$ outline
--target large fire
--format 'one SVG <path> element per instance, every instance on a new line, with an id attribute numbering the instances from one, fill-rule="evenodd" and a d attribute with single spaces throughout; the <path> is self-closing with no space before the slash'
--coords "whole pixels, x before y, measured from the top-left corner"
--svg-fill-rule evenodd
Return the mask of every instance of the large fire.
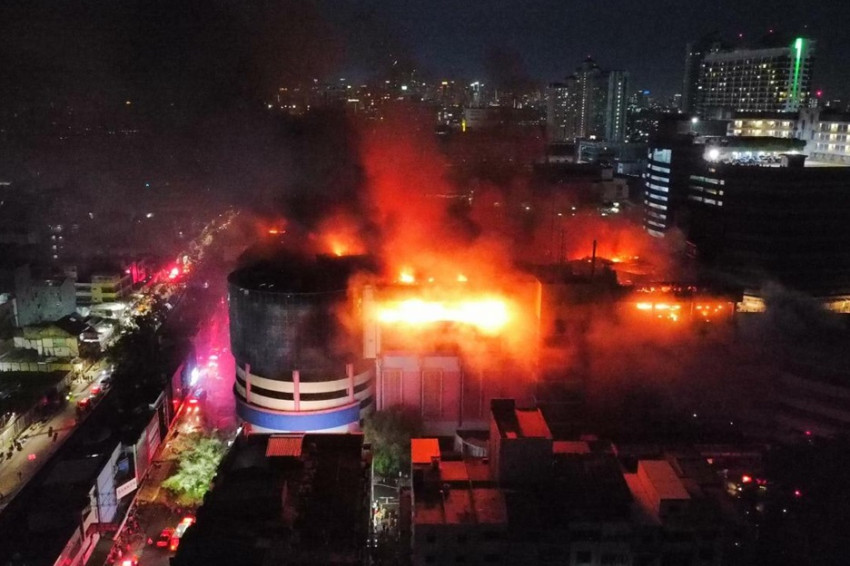
<path id="1" fill-rule="evenodd" d="M 414 326 L 418 326 L 444 322 L 468 325 L 485 334 L 492 335 L 499 334 L 506 326 L 511 318 L 508 306 L 504 300 L 494 297 L 482 297 L 442 301 L 418 299 L 409 299 L 385 303 L 380 306 L 378 312 L 378 319 L 385 323 L 398 323 Z"/>
<path id="2" fill-rule="evenodd" d="M 406 286 L 421 285 L 410 291 L 417 295 L 387 300 L 378 307 L 377 318 L 382 323 L 402 324 L 415 327 L 421 327 L 438 323 L 451 323 L 468 326 L 488 335 L 496 335 L 503 331 L 511 320 L 511 311 L 508 300 L 492 292 L 480 292 L 469 289 L 466 285 L 468 278 L 463 274 L 448 278 L 423 277 L 417 275 L 413 269 L 403 268 L 399 273 L 396 283 Z"/>

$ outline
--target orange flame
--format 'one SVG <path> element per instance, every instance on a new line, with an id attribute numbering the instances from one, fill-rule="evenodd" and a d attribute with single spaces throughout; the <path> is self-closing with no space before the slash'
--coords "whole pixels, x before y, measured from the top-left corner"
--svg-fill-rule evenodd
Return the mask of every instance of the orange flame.
<path id="1" fill-rule="evenodd" d="M 344 242 L 332 236 L 328 236 L 328 244 L 332 253 L 336 256 L 339 257 L 350 255 L 350 249 L 348 245 Z"/>
<path id="2" fill-rule="evenodd" d="M 325 220 L 320 227 L 317 237 L 321 253 L 330 253 L 338 257 L 362 254 L 366 248 L 358 234 L 358 226 L 355 220 L 343 213 L 337 213 Z"/>
<path id="3" fill-rule="evenodd" d="M 379 308 L 378 318 L 381 322 L 390 323 L 398 323 L 416 326 L 445 322 L 457 323 L 472 326 L 486 334 L 497 334 L 507 325 L 511 318 L 507 304 L 502 300 L 494 298 L 482 298 L 453 301 L 428 301 L 420 299 L 409 299 L 393 303 L 384 304 Z"/>

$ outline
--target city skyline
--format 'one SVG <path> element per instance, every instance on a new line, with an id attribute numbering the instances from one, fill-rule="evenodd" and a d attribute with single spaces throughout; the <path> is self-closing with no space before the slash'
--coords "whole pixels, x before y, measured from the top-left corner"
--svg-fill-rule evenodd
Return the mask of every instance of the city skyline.
<path id="1" fill-rule="evenodd" d="M 140 6 L 128 1 L 105 5 L 31 3 L 0 8 L 0 62 L 6 70 L 9 87 L 0 96 L 10 101 L 39 99 L 39 95 L 84 100 L 88 105 L 104 97 L 145 94 L 161 98 L 192 96 L 201 101 L 229 102 L 300 80 L 345 76 L 358 81 L 392 72 L 393 67 L 415 68 L 418 75 L 434 79 L 467 79 L 488 82 L 530 81 L 541 88 L 570 74 L 578 62 L 591 55 L 602 67 L 628 70 L 634 90 L 649 90 L 661 100 L 682 92 L 687 44 L 713 32 L 731 40 L 756 41 L 766 34 L 803 35 L 818 41 L 812 88 L 827 100 L 846 99 L 850 84 L 841 63 L 850 57 L 850 44 L 840 24 L 850 16 L 850 5 L 833 6 L 831 11 L 814 10 L 800 0 L 680 2 L 657 0 L 639 3 L 616 0 L 603 5 L 582 2 L 569 6 L 548 0 L 525 2 L 521 8 L 506 5 L 394 2 L 382 0 L 348 4 L 320 0 L 309 3 L 272 3 L 244 4 L 184 2 Z"/>
<path id="2" fill-rule="evenodd" d="M 638 3 L 619 0 L 603 4 L 582 2 L 569 6 L 545 0 L 522 3 L 522 9 L 507 5 L 481 4 L 454 6 L 444 2 L 415 3 L 374 0 L 357 7 L 333 11 L 332 21 L 340 23 L 363 22 L 382 24 L 415 48 L 411 54 L 426 69 L 478 79 L 487 74 L 488 51 L 496 47 L 519 58 L 530 77 L 542 83 L 561 80 L 571 73 L 578 61 L 590 55 L 603 67 L 629 70 L 635 90 L 648 90 L 665 98 L 682 91 L 687 43 L 714 32 L 733 41 L 741 34 L 744 43 L 756 41 L 771 32 L 812 37 L 818 41 L 819 49 L 815 66 L 815 90 L 823 90 L 826 98 L 846 97 L 850 84 L 841 71 L 841 62 L 850 56 L 850 43 L 843 35 L 840 23 L 850 16 L 850 6 L 834 6 L 835 12 L 818 11 L 797 0 L 734 2 L 730 0 L 674 2 L 659 0 Z"/>
<path id="3" fill-rule="evenodd" d="M 590 0 L 465 3 L 374 0 L 29 0 L 0 2 L 0 497 L 0 566 L 181 566 L 519 564 L 586 566 L 771 566 L 845 563 L 850 532 L 850 359 L 850 81 L 841 63 L 850 58 L 848 3 L 830 11 L 797 0 Z"/>

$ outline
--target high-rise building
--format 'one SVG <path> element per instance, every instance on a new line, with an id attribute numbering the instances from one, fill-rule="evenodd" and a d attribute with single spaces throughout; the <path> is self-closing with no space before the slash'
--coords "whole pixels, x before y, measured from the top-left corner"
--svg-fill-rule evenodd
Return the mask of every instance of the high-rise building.
<path id="1" fill-rule="evenodd" d="M 607 141 L 618 142 L 625 139 L 627 99 L 626 90 L 628 86 L 628 75 L 626 71 L 619 70 L 607 72 L 607 92 L 605 98 L 605 113 L 602 119 L 604 126 L 604 136 Z"/>
<path id="2" fill-rule="evenodd" d="M 815 296 L 825 296 L 847 289 L 850 281 L 850 225 L 846 221 L 850 208 L 846 190 L 850 179 L 850 168 L 838 166 L 804 167 L 804 155 L 791 153 L 780 157 L 780 163 L 756 164 L 771 148 L 795 141 L 776 138 L 740 138 L 736 144 L 734 138 L 706 146 L 707 159 L 689 175 L 687 203 L 687 236 L 697 249 L 701 262 L 716 272 L 731 275 L 739 282 L 754 287 L 768 279 Z"/>
<path id="3" fill-rule="evenodd" d="M 759 47 L 729 49 L 718 42 L 689 45 L 686 61 L 685 92 L 683 99 L 685 111 L 692 111 L 704 118 L 712 115 L 717 110 L 748 112 L 793 112 L 808 106 L 811 94 L 811 76 L 816 41 L 798 36 L 788 45 L 774 45 Z"/>
<path id="4" fill-rule="evenodd" d="M 577 128 L 575 122 L 578 113 L 576 107 L 576 98 L 573 94 L 574 89 L 565 82 L 549 83 L 547 90 L 547 133 L 549 140 L 554 142 L 567 141 L 574 139 Z"/>
<path id="5" fill-rule="evenodd" d="M 603 139 L 614 142 L 622 141 L 625 136 L 625 123 L 627 103 L 628 73 L 624 71 L 603 71 L 591 58 L 587 58 L 575 72 L 562 83 L 552 83 L 548 90 L 547 123 L 550 141 L 572 141 L 578 138 Z"/>
<path id="6" fill-rule="evenodd" d="M 719 50 L 730 47 L 722 45 L 714 35 L 709 35 L 701 39 L 699 42 L 687 43 L 685 63 L 685 72 L 682 97 L 682 104 L 681 108 L 684 113 L 694 113 L 697 105 L 701 73 L 701 65 L 704 57 L 713 50 Z"/>

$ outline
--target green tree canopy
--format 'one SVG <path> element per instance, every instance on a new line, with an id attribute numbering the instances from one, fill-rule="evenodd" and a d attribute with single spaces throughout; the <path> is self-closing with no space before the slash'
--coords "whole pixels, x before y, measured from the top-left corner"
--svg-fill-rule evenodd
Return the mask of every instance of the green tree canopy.
<path id="1" fill-rule="evenodd" d="M 162 487 L 173 493 L 181 504 L 195 506 L 200 505 L 205 494 L 209 489 L 212 481 L 216 474 L 220 462 L 226 451 L 226 445 L 222 440 L 215 436 L 210 437 L 195 435 L 195 440 L 188 449 L 180 454 L 177 471 L 162 483 Z"/>
<path id="2" fill-rule="evenodd" d="M 377 475 L 386 476 L 397 476 L 399 471 L 406 470 L 410 464 L 410 439 L 421 434 L 422 422 L 417 412 L 402 406 L 394 406 L 382 411 L 378 411 L 367 418 L 364 424 L 365 439 L 372 444 L 374 470 Z"/>

